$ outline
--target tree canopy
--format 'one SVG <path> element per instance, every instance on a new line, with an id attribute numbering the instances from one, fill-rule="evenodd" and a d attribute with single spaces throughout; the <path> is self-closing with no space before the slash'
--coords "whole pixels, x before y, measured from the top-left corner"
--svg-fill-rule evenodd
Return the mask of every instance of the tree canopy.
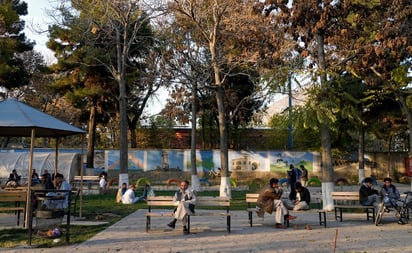
<path id="1" fill-rule="evenodd" d="M 30 75 L 29 71 L 25 69 L 24 62 L 22 58 L 22 53 L 33 50 L 34 43 L 27 40 L 24 31 L 23 33 L 25 22 L 20 17 L 27 14 L 27 5 L 25 2 L 18 0 L 4 0 L 0 2 L 0 87 L 8 89 L 21 86 L 28 84 Z"/>

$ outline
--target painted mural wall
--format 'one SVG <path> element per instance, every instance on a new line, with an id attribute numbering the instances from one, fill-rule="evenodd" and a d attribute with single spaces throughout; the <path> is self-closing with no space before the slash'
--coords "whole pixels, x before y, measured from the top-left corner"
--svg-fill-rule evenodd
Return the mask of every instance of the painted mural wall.
<path id="1" fill-rule="evenodd" d="M 283 172 L 292 164 L 296 166 L 304 165 L 310 171 L 316 173 L 320 171 L 320 154 L 316 152 L 301 152 L 279 151 L 229 151 L 229 171 L 252 171 L 275 172 Z M 158 169 L 171 170 L 175 169 L 185 171 L 191 171 L 190 150 L 129 150 L 128 169 L 135 170 L 148 171 Z M 220 167 L 220 155 L 219 150 L 200 150 L 196 152 L 197 170 L 207 172 Z M 109 170 L 119 170 L 119 151 L 115 150 L 105 151 L 105 167 Z"/>
<path id="2" fill-rule="evenodd" d="M 229 163 L 231 171 L 251 171 L 274 172 L 284 172 L 291 163 L 297 166 L 304 164 L 307 169 L 315 174 L 320 173 L 320 154 L 317 152 L 294 152 L 278 150 L 272 150 L 270 151 L 229 151 Z M 147 171 L 157 169 L 176 169 L 184 171 L 190 171 L 190 150 L 178 150 L 168 149 L 164 150 L 129 150 L 129 171 Z M 380 178 L 382 178 L 395 171 L 399 173 L 405 173 L 405 158 L 409 155 L 405 152 L 389 153 L 381 152 L 383 153 L 365 153 L 366 162 L 365 167 L 367 176 L 372 174 Z M 88 169 L 84 172 L 88 175 L 98 174 L 103 170 L 119 170 L 119 150 L 95 150 L 94 168 Z M 197 160 L 197 168 L 198 172 L 203 171 L 207 173 L 212 169 L 216 169 L 220 167 L 220 155 L 219 150 L 198 150 L 196 154 Z M 350 165 L 346 163 L 342 165 L 334 164 L 335 172 L 337 176 L 357 175 L 356 152 L 353 161 Z M 60 148 L 58 154 L 69 153 L 82 155 L 84 167 L 85 166 L 86 158 L 85 150 Z M 21 148 L 15 149 L 0 149 L 0 153 L 25 152 L 29 152 L 29 149 Z M 55 149 L 36 148 L 33 152 L 50 153 L 55 154 Z M 6 169 L 7 177 L 10 169 Z M 17 168 L 20 169 L 28 169 L 26 168 Z"/>

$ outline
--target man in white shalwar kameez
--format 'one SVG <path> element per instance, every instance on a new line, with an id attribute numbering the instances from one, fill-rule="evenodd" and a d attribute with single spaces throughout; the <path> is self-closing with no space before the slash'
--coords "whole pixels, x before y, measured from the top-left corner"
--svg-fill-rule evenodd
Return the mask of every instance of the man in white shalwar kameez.
<path id="1" fill-rule="evenodd" d="M 187 216 L 195 213 L 194 209 L 196 204 L 196 193 L 193 189 L 189 187 L 189 182 L 185 180 L 180 183 L 180 188 L 175 194 L 173 200 L 177 206 L 174 213 L 174 219 L 167 225 L 174 229 L 176 224 L 176 221 L 179 220 L 181 221 L 183 228 L 183 233 L 186 234 L 188 233 L 187 224 Z"/>

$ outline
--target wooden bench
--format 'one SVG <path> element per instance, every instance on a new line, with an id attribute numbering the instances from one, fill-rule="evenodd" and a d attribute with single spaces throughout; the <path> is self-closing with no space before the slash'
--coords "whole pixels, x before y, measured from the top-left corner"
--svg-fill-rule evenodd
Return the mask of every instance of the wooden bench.
<path id="1" fill-rule="evenodd" d="M 1 191 L 0 194 L 0 202 L 3 203 L 9 203 L 9 204 L 1 205 L 0 208 L 0 212 L 4 212 L 15 211 L 15 212 L 17 216 L 17 226 L 19 226 L 20 222 L 20 214 L 21 212 L 25 213 L 26 208 L 26 204 L 22 205 L 21 206 L 21 202 L 27 202 L 27 191 L 21 191 L 23 190 L 14 191 L 9 190 L 5 191 Z"/>
<path id="2" fill-rule="evenodd" d="M 342 223 L 343 219 L 342 212 L 343 214 L 343 209 L 361 209 L 366 210 L 366 217 L 369 222 L 370 218 L 371 218 L 373 222 L 375 219 L 375 208 L 373 205 L 369 206 L 365 206 L 360 204 L 359 199 L 359 192 L 332 192 L 332 199 L 334 203 L 335 219 L 336 220 L 340 220 Z"/>
<path id="3" fill-rule="evenodd" d="M 90 189 L 93 184 L 95 184 L 99 185 L 100 177 L 98 176 L 83 176 L 83 183 L 87 185 L 88 189 Z M 76 188 L 80 188 L 80 185 L 82 178 L 81 176 L 74 176 L 74 184 L 71 185 Z"/>
<path id="4" fill-rule="evenodd" d="M 319 219 L 319 223 L 322 227 L 323 224 L 325 228 L 327 226 L 326 219 L 326 210 L 320 209 L 321 201 L 321 197 L 317 197 L 311 196 L 311 204 L 315 203 L 318 204 L 319 209 L 300 210 L 298 211 L 293 210 L 289 210 L 289 213 L 299 212 L 302 213 L 318 213 Z M 253 213 L 254 213 L 256 209 L 256 205 L 259 194 L 253 193 L 247 193 L 246 196 L 247 210 L 248 214 L 248 218 L 250 226 L 251 228 L 253 225 Z M 285 222 L 288 228 L 290 225 L 289 220 L 284 221 Z M 287 198 L 287 196 L 282 196 L 282 198 Z"/>
<path id="5" fill-rule="evenodd" d="M 196 196 L 196 203 L 195 214 L 188 216 L 188 225 L 187 227 L 190 234 L 190 221 L 192 216 L 215 216 L 226 217 L 226 228 L 228 233 L 230 233 L 231 224 L 230 203 L 230 197 L 218 197 Z M 173 200 L 173 196 L 150 196 L 147 201 L 148 211 L 146 214 L 146 232 L 149 232 L 151 223 L 151 217 L 173 217 L 174 215 L 173 211 L 176 206 Z M 158 211 L 154 212 L 153 209 L 166 208 L 172 206 L 173 210 L 162 211 Z M 214 208 L 218 210 L 203 210 L 197 209 L 200 207 Z"/>

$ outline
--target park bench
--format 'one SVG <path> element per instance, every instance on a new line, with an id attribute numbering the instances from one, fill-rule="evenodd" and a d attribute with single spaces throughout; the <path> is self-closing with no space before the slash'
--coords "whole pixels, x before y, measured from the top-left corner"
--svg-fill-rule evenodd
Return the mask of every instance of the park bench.
<path id="1" fill-rule="evenodd" d="M 1 191 L 0 194 L 0 212 L 8 212 L 13 211 L 16 213 L 17 217 L 17 226 L 19 226 L 20 222 L 20 213 L 25 213 L 26 208 L 26 204 L 22 205 L 21 202 L 27 202 L 27 191 L 18 190 L 16 191 L 6 190 L 8 191 Z"/>
<path id="2" fill-rule="evenodd" d="M 319 223 L 322 227 L 323 224 L 325 228 L 327 226 L 326 219 L 326 210 L 320 209 L 321 203 L 321 196 L 311 196 L 311 205 L 314 204 L 318 205 L 318 209 L 301 210 L 297 211 L 293 210 L 289 210 L 289 214 L 292 213 L 317 213 L 319 217 Z M 250 226 L 251 228 L 253 225 L 253 213 L 254 213 L 256 209 L 256 205 L 259 195 L 260 194 L 254 193 L 247 193 L 246 196 L 247 210 L 248 214 L 248 218 Z M 285 220 L 285 222 L 288 228 L 290 225 L 289 220 Z M 287 198 L 287 196 L 282 196 L 282 198 Z"/>
<path id="3" fill-rule="evenodd" d="M 366 217 L 369 222 L 370 218 L 371 218 L 373 222 L 375 219 L 375 208 L 373 205 L 367 206 L 361 205 L 359 202 L 359 192 L 332 192 L 332 199 L 334 203 L 335 219 L 336 220 L 340 220 L 342 223 L 343 219 L 343 209 L 361 209 L 366 211 Z"/>
<path id="4" fill-rule="evenodd" d="M 100 177 L 98 176 L 83 176 L 83 184 L 87 185 L 88 190 L 89 189 L 93 186 L 91 185 L 95 185 L 99 186 Z M 82 179 L 82 176 L 74 176 L 74 183 L 71 185 L 75 188 L 80 188 L 80 184 Z"/>
<path id="5" fill-rule="evenodd" d="M 230 203 L 230 197 L 218 197 L 200 196 L 196 196 L 196 205 L 195 214 L 188 216 L 188 224 L 187 229 L 190 234 L 190 225 L 191 217 L 202 216 L 207 216 L 226 217 L 226 228 L 228 233 L 230 233 L 231 224 Z M 173 200 L 173 196 L 150 196 L 147 200 L 148 211 L 146 214 L 146 232 L 149 232 L 151 223 L 151 217 L 173 217 L 174 215 L 173 211 L 176 206 Z M 165 211 L 162 209 L 169 208 L 174 208 Z M 160 208 L 163 210 L 158 210 L 154 211 L 153 209 L 158 209 Z M 198 209 L 201 207 L 209 209 Z"/>

